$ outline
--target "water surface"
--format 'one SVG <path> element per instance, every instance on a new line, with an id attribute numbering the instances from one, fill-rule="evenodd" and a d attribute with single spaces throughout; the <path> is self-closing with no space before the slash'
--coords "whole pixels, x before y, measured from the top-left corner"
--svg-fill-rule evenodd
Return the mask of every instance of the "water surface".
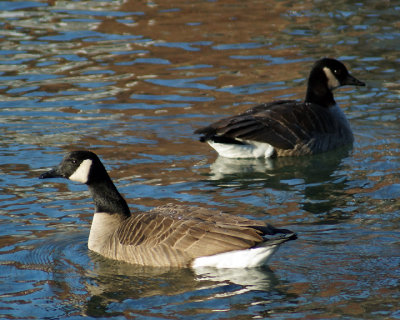
<path id="1" fill-rule="evenodd" d="M 398 98 L 400 87 L 398 75 L 400 35 L 398 29 L 399 6 L 395 2 L 355 1 L 167 1 L 4 1 L 0 2 L 0 130 L 2 138 L 0 146 L 1 199 L 0 207 L 0 314 L 6 319 L 102 318 L 169 319 L 400 319 L 400 247 L 398 227 L 400 221 L 399 128 Z M 37 178 L 42 172 L 58 163 L 66 151 L 84 148 L 97 152 L 133 210 L 146 210 L 168 202 L 210 207 L 236 215 L 265 220 L 297 231 L 299 239 L 282 246 L 267 268 L 252 270 L 208 270 L 202 273 L 187 269 L 144 268 L 110 261 L 88 251 L 86 244 L 94 206 L 85 187 L 63 180 L 42 181 Z M 206 145 L 198 142 L 193 130 L 225 116 L 240 112 L 255 104 L 276 99 L 303 99 L 307 76 L 314 61 L 324 56 L 336 57 L 348 66 L 352 74 L 367 83 L 367 87 L 339 89 L 334 95 L 351 122 L 356 141 L 353 147 L 311 157 L 272 160 L 228 160 L 220 158 Z"/>

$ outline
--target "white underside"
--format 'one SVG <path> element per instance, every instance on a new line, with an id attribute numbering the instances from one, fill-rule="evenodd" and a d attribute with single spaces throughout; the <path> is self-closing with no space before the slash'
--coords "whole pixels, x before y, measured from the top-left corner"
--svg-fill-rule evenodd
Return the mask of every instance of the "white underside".
<path id="1" fill-rule="evenodd" d="M 231 158 L 263 158 L 261 157 L 267 158 L 271 157 L 274 153 L 274 147 L 268 144 L 254 141 L 248 141 L 242 140 L 243 144 L 233 144 L 217 143 L 209 140 L 208 142 L 210 146 L 216 150 L 218 154 L 224 157 Z"/>
<path id="2" fill-rule="evenodd" d="M 251 268 L 266 265 L 269 259 L 275 252 L 278 248 L 278 246 L 269 246 L 267 247 L 260 247 L 241 250 L 232 251 L 214 255 L 210 256 L 196 258 L 192 263 L 193 268 L 211 267 L 220 268 Z"/>

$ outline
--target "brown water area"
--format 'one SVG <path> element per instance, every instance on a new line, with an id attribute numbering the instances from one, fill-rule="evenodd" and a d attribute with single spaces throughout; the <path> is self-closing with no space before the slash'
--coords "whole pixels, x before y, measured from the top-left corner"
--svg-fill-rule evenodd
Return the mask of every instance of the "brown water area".
<path id="1" fill-rule="evenodd" d="M 394 1 L 233 1 L 6 1 L 0 2 L 0 175 L 0 319 L 62 319 L 67 318 L 160 319 L 400 319 L 399 273 L 400 251 L 398 226 L 400 221 L 399 136 L 399 22 L 400 6 Z M 206 270 L 147 268 L 113 262 L 87 250 L 87 240 L 94 207 L 86 187 L 61 179 L 44 181 L 37 179 L 40 174 L 59 163 L 65 152 L 76 149 L 90 149 L 98 154 L 133 211 L 150 209 L 170 202 L 207 207 L 237 215 L 266 221 L 296 231 L 299 238 L 282 246 L 266 268 L 245 270 Z M 333 57 L 343 62 L 354 76 L 367 83 L 366 87 L 344 87 L 335 91 L 335 99 L 349 119 L 355 138 L 354 146 L 310 157 L 279 159 L 224 159 L 192 133 L 195 129 L 263 102 L 284 99 L 304 100 L 308 75 L 314 62 L 321 57 Z"/>

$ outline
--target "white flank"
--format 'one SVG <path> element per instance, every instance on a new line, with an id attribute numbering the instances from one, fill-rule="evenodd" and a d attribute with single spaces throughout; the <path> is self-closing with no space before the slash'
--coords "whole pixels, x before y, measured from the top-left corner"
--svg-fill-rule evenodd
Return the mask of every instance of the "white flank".
<path id="1" fill-rule="evenodd" d="M 90 170 L 92 164 L 92 160 L 88 159 L 85 159 L 76 170 L 69 178 L 69 180 L 70 180 L 82 183 L 87 183 Z"/>
<path id="2" fill-rule="evenodd" d="M 324 71 L 326 76 L 328 80 L 328 87 L 332 90 L 339 87 L 340 85 L 340 83 L 336 77 L 329 68 L 325 67 L 324 66 L 323 71 Z"/>
<path id="3" fill-rule="evenodd" d="M 267 158 L 271 157 L 274 153 L 274 147 L 266 143 L 257 142 L 253 141 L 249 141 L 243 140 L 244 144 L 233 144 L 217 143 L 209 140 L 208 142 L 210 146 L 216 150 L 218 154 L 224 157 L 231 158 L 263 158 L 261 157 Z"/>
<path id="4" fill-rule="evenodd" d="M 239 250 L 227 252 L 210 256 L 200 257 L 195 259 L 192 264 L 192 268 L 212 267 L 219 268 L 249 268 L 261 266 L 265 265 L 269 259 L 275 252 L 279 248 L 276 244 L 275 246 L 259 247 L 242 250 Z"/>

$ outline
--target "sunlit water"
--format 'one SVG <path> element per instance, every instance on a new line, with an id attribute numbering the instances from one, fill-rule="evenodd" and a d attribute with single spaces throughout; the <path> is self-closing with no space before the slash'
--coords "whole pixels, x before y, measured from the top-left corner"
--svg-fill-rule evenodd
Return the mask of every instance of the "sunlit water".
<path id="1" fill-rule="evenodd" d="M 0 129 L 1 133 L 0 156 L 1 189 L 0 198 L 0 316 L 11 319 L 49 319 L 94 317 L 120 319 L 246 319 L 255 318 L 290 319 L 400 319 L 400 243 L 399 110 L 398 106 L 400 83 L 398 79 L 400 58 L 399 5 L 394 1 L 165 1 L 50 1 L 0 1 Z M 86 245 L 93 207 L 85 187 L 62 180 L 42 181 L 37 178 L 46 169 L 57 164 L 66 151 L 83 148 L 92 150 L 100 155 L 111 175 L 133 210 L 144 210 L 169 202 L 206 206 L 238 215 L 267 220 L 277 226 L 284 226 L 297 232 L 300 238 L 281 247 L 267 269 L 229 271 L 143 268 L 107 260 L 89 252 Z M 367 87 L 340 89 L 335 97 L 349 118 L 356 138 L 353 148 L 298 159 L 224 161 L 191 133 L 196 128 L 264 101 L 282 98 L 303 99 L 305 82 L 312 63 L 322 56 L 336 57 L 344 62 L 355 76 L 367 83 Z"/>

